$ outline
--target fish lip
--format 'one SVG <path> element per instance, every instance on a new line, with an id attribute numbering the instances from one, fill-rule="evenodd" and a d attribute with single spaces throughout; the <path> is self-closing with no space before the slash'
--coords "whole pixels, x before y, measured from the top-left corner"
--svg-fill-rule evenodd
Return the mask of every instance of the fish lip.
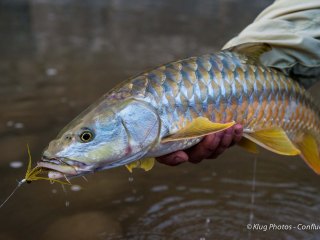
<path id="1" fill-rule="evenodd" d="M 47 163 L 59 165 L 66 165 L 81 168 L 87 167 L 88 165 L 82 162 L 78 161 L 63 157 L 56 157 L 50 158 L 46 156 L 42 156 L 41 161 L 37 162 L 40 163 L 45 162 Z"/>
<path id="2" fill-rule="evenodd" d="M 51 158 L 46 156 L 43 156 L 39 162 L 38 161 L 37 166 L 44 168 L 48 170 L 52 170 L 52 171 L 61 173 L 65 175 L 72 176 L 79 175 L 84 169 L 88 168 L 88 165 L 84 163 L 74 160 L 62 157 L 55 157 Z"/>

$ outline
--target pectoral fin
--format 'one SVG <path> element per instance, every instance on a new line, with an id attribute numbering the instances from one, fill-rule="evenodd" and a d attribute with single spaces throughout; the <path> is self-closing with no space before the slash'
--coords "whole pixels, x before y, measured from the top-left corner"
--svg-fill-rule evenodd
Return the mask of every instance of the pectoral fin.
<path id="1" fill-rule="evenodd" d="M 144 171 L 148 171 L 152 169 L 155 163 L 155 159 L 153 158 L 143 158 L 145 159 L 138 160 L 130 163 L 126 165 L 125 165 L 128 170 L 128 171 L 132 173 L 132 169 L 135 168 L 140 168 L 146 170 Z"/>
<path id="2" fill-rule="evenodd" d="M 296 143 L 297 147 L 300 149 L 301 153 L 300 155 L 305 161 L 309 166 L 311 168 L 318 174 L 320 174 L 320 163 L 318 147 L 317 143 L 315 139 L 312 135 L 308 134 L 305 134 L 301 142 Z"/>
<path id="3" fill-rule="evenodd" d="M 234 120 L 233 122 L 225 123 L 217 123 L 211 122 L 208 118 L 200 117 L 194 120 L 185 127 L 172 135 L 169 136 L 163 139 L 162 139 L 161 143 L 165 143 L 168 142 L 181 140 L 195 138 L 218 132 L 226 129 L 231 127 L 235 124 Z"/>
<path id="4" fill-rule="evenodd" d="M 256 131 L 257 132 L 248 133 L 244 133 L 244 137 L 250 140 L 260 146 L 270 151 L 283 155 L 296 155 L 300 154 L 299 148 L 298 150 L 291 141 L 286 134 L 283 129 L 279 128 L 271 128 L 273 129 L 268 129 Z"/>

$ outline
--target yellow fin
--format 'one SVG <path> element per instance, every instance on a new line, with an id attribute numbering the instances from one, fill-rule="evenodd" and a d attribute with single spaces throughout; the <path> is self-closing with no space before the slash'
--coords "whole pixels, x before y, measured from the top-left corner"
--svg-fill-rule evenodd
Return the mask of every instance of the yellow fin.
<path id="1" fill-rule="evenodd" d="M 259 153 L 259 151 L 257 147 L 257 144 L 250 140 L 244 137 L 242 137 L 242 139 L 237 144 L 241 147 L 248 151 L 248 152 L 255 153 Z"/>
<path id="2" fill-rule="evenodd" d="M 308 134 L 305 134 L 301 142 L 296 143 L 297 147 L 300 149 L 301 153 L 300 155 L 308 165 L 311 168 L 318 174 L 320 174 L 320 161 L 319 156 L 318 145 L 315 139 L 312 135 Z"/>
<path id="3" fill-rule="evenodd" d="M 228 51 L 237 52 L 244 55 L 248 57 L 248 63 L 255 63 L 260 62 L 260 56 L 264 53 L 272 50 L 272 48 L 269 44 L 263 43 L 244 43 L 227 49 Z"/>
<path id="4" fill-rule="evenodd" d="M 153 158 L 143 158 L 143 159 L 132 162 L 126 165 L 125 165 L 129 172 L 132 173 L 132 169 L 135 168 L 140 168 L 146 170 L 144 171 L 148 171 L 152 169 L 155 163 L 155 159 Z"/>
<path id="5" fill-rule="evenodd" d="M 244 133 L 244 135 L 243 136 L 247 138 L 262 147 L 270 151 L 283 155 L 296 155 L 300 154 L 300 151 L 293 144 L 286 134 L 283 129 L 279 128 L 271 128 L 273 129 L 268 129 L 256 131 L 257 132 L 248 133 Z"/>
<path id="6" fill-rule="evenodd" d="M 185 127 L 177 132 L 169 136 L 162 139 L 161 143 L 163 143 L 180 140 L 195 138 L 218 132 L 226 129 L 232 127 L 235 123 L 234 121 L 227 123 L 216 123 L 212 122 L 207 118 L 202 117 L 198 117 L 190 123 Z"/>

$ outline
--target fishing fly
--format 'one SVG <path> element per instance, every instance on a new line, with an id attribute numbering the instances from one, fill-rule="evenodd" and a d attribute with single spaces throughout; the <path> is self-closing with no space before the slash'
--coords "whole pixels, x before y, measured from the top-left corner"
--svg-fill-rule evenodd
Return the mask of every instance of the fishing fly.
<path id="1" fill-rule="evenodd" d="M 22 180 L 18 181 L 18 183 L 17 185 L 12 192 L 3 202 L 0 206 L 0 208 L 2 208 L 6 202 L 10 199 L 17 190 L 19 188 L 25 183 L 30 183 L 34 181 L 41 180 L 47 180 L 51 182 L 52 183 L 56 182 L 61 184 L 63 185 L 67 184 L 68 185 L 72 185 L 66 177 L 66 181 L 63 181 L 46 177 L 40 176 L 39 175 L 43 173 L 48 171 L 47 169 L 37 166 L 36 165 L 33 169 L 32 166 L 32 159 L 30 149 L 28 145 L 27 144 L 28 159 L 29 157 L 28 164 L 25 176 Z"/>

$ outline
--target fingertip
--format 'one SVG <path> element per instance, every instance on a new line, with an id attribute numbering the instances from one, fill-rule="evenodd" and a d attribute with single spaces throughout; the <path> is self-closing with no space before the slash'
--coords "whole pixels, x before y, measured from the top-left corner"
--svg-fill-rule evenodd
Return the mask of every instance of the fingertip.
<path id="1" fill-rule="evenodd" d="M 233 139 L 233 143 L 237 143 L 241 141 L 240 140 L 242 139 L 242 134 L 236 134 Z"/>
<path id="2" fill-rule="evenodd" d="M 204 137 L 201 142 L 200 142 L 196 145 L 186 150 L 186 154 L 187 153 L 189 157 L 188 161 L 195 164 L 201 162 L 202 160 L 207 158 L 215 151 L 218 146 L 220 142 L 220 138 L 216 136 L 218 135 L 216 134 L 211 134 Z"/>
<path id="3" fill-rule="evenodd" d="M 235 126 L 233 139 L 232 141 L 232 145 L 239 142 L 241 140 L 243 133 L 243 129 L 242 125 L 238 124 Z"/>
<path id="4" fill-rule="evenodd" d="M 215 134 L 211 134 L 206 136 L 205 137 L 201 143 L 199 144 L 202 144 L 204 148 L 205 148 L 211 151 L 215 151 L 215 150 L 219 144 L 220 142 L 220 138 Z"/>
<path id="5" fill-rule="evenodd" d="M 176 152 L 162 156 L 156 158 L 157 161 L 163 164 L 171 166 L 175 166 L 188 161 L 188 155 L 183 151 L 178 151 Z"/>
<path id="6" fill-rule="evenodd" d="M 226 133 L 223 137 L 221 141 L 220 146 L 226 148 L 230 146 L 232 142 L 233 138 L 233 134 L 229 133 Z"/>
<path id="7" fill-rule="evenodd" d="M 227 134 L 233 134 L 234 132 L 234 127 L 231 127 L 227 129 L 222 133 L 224 133 L 223 137 L 224 136 Z"/>
<path id="8" fill-rule="evenodd" d="M 242 125 L 238 124 L 236 124 L 234 128 L 234 133 L 237 135 L 242 135 L 243 131 L 243 129 Z"/>

